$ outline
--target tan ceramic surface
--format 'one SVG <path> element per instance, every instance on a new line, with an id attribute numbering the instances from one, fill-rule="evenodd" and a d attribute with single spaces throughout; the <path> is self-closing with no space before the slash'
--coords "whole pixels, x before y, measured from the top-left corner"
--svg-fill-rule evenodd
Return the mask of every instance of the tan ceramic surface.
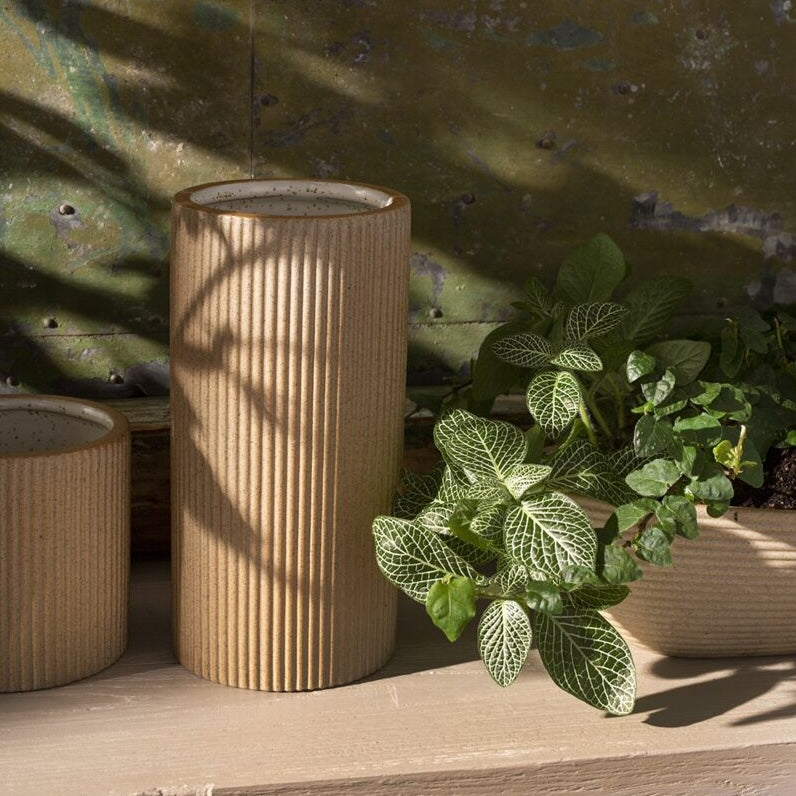
<path id="1" fill-rule="evenodd" d="M 116 411 L 86 401 L 50 396 L 0 396 L 0 691 L 19 691 L 57 686 L 87 676 L 113 663 L 126 647 L 129 568 L 129 475 L 130 437 L 128 421 Z"/>
<path id="2" fill-rule="evenodd" d="M 702 657 L 791 654 L 796 650 L 796 512 L 733 507 L 720 519 L 709 518 L 700 508 L 698 541 L 677 539 L 673 547 L 674 564 L 667 568 L 645 566 L 643 578 L 632 585 L 631 596 L 609 613 L 628 639 L 665 654 Z"/>
<path id="3" fill-rule="evenodd" d="M 200 186 L 176 195 L 172 216 L 172 499 L 175 620 L 175 644 L 180 662 L 204 678 L 236 686 L 267 690 L 311 690 L 352 681 L 378 668 L 389 658 L 394 645 L 395 593 L 376 569 L 371 532 L 372 518 L 389 509 L 402 454 L 410 213 L 408 199 L 383 189 L 365 188 L 354 196 L 367 201 L 352 214 L 350 186 L 341 193 L 345 202 L 312 215 L 310 196 L 337 194 L 336 183 L 308 182 L 304 201 L 263 214 L 247 190 L 245 213 L 240 210 L 241 184 L 219 188 Z"/>

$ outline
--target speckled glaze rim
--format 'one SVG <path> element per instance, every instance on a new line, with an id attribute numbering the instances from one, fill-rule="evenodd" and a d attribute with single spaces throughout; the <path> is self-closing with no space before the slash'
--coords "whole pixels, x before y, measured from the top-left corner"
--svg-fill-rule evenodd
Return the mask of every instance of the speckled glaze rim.
<path id="1" fill-rule="evenodd" d="M 120 438 L 130 434 L 130 425 L 126 416 L 113 408 L 90 400 L 68 396 L 36 394 L 20 394 L 16 395 L 0 395 L 0 418 L 4 412 L 12 410 L 27 410 L 65 416 L 91 422 L 106 429 L 95 439 L 81 444 L 56 447 L 36 451 L 6 452 L 0 451 L 0 459 L 4 460 L 53 456 L 57 456 L 113 444 Z"/>
<path id="2" fill-rule="evenodd" d="M 411 203 L 407 196 L 393 189 L 367 183 L 327 179 L 297 178 L 265 178 L 229 180 L 205 183 L 180 190 L 173 197 L 173 204 L 189 209 L 214 215 L 261 219 L 285 219 L 308 218 L 329 219 L 367 215 L 394 211 Z M 263 195 L 279 196 L 292 187 L 295 196 L 301 196 L 315 189 L 319 192 L 316 196 L 347 201 L 366 205 L 365 209 L 351 212 L 306 215 L 263 213 L 216 208 L 203 203 L 233 198 L 256 198 Z M 224 191 L 242 185 L 248 192 L 225 196 Z M 261 194 L 254 190 L 255 186 L 269 187 L 265 194 Z"/>

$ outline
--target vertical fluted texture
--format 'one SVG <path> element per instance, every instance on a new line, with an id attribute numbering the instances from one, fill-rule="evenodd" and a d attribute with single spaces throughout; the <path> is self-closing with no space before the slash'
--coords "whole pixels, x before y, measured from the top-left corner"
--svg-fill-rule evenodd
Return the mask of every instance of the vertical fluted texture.
<path id="1" fill-rule="evenodd" d="M 789 654 L 796 651 L 796 511 L 732 507 L 721 518 L 711 518 L 699 507 L 699 537 L 695 540 L 677 540 L 672 549 L 673 563 L 669 568 L 646 566 L 643 578 L 631 585 L 631 594 L 625 601 L 610 610 L 610 615 L 628 639 L 669 655 L 704 657 Z"/>
<path id="2" fill-rule="evenodd" d="M 129 428 L 83 449 L 35 455 L 0 456 L 0 691 L 20 691 L 56 686 L 91 675 L 114 662 L 126 648 L 129 580 Z"/>
<path id="3" fill-rule="evenodd" d="M 232 685 L 265 690 L 315 689 L 350 682 L 379 668 L 392 654 L 395 625 L 395 593 L 376 568 L 371 533 L 373 517 L 389 509 L 401 460 L 405 383 L 408 271 L 409 205 L 404 201 L 391 208 L 349 216 L 278 219 L 213 213 L 174 203 L 172 234 L 172 487 L 175 644 L 180 662 L 204 678 Z"/>

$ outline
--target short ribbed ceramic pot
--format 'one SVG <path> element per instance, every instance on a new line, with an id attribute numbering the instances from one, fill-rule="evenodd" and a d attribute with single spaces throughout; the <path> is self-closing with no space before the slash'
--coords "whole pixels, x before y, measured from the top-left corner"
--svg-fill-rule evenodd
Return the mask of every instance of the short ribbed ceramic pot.
<path id="1" fill-rule="evenodd" d="M 0 691 L 22 691 L 61 685 L 90 675 L 112 664 L 126 647 L 129 579 L 130 433 L 128 420 L 117 411 L 92 402 L 63 397 L 28 395 L 0 396 Z"/>
<path id="2" fill-rule="evenodd" d="M 372 518 L 389 510 L 402 456 L 407 330 L 410 215 L 409 199 L 395 191 L 370 185 L 317 180 L 252 180 L 196 186 L 176 194 L 172 207 L 171 320 L 172 492 L 175 644 L 179 660 L 198 675 L 227 685 L 277 691 L 322 688 L 356 680 L 385 664 L 394 647 L 396 593 L 377 569 L 371 532 Z"/>
<path id="3" fill-rule="evenodd" d="M 631 584 L 631 595 L 610 611 L 610 617 L 627 639 L 668 655 L 696 657 L 796 654 L 796 511 L 732 507 L 722 518 L 711 518 L 699 507 L 699 538 L 695 540 L 678 539 L 672 547 L 673 565 L 665 568 L 645 565 L 643 578 Z"/>

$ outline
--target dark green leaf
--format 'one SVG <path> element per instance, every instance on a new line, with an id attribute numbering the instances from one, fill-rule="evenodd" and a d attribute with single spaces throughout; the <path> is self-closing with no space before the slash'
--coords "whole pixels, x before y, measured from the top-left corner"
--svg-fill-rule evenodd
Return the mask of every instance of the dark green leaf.
<path id="1" fill-rule="evenodd" d="M 627 268 L 623 254 L 616 244 L 607 235 L 601 234 L 596 236 L 585 245 L 576 249 L 565 259 L 558 272 L 555 293 L 561 300 L 572 306 L 577 304 L 610 300 L 613 292 L 626 278 Z"/>
<path id="2" fill-rule="evenodd" d="M 635 427 L 633 440 L 635 451 L 638 457 L 646 458 L 670 452 L 674 445 L 675 440 L 671 422 L 664 418 L 657 418 L 652 415 L 645 415 L 638 420 Z"/>
<path id="3" fill-rule="evenodd" d="M 528 608 L 534 611 L 538 611 L 552 615 L 559 614 L 563 611 L 563 604 L 560 592 L 558 587 L 549 581 L 539 581 L 533 580 L 526 583 L 525 601 Z"/>
<path id="4" fill-rule="evenodd" d="M 471 579 L 464 577 L 452 577 L 448 579 L 438 581 L 430 587 L 426 600 L 426 611 L 434 624 L 444 632 L 449 641 L 453 642 L 457 640 L 469 622 L 474 618 L 476 611 L 476 605 L 474 585 Z"/>
<path id="5" fill-rule="evenodd" d="M 708 503 L 729 503 L 735 494 L 732 483 L 726 476 L 722 468 L 717 463 L 708 463 L 698 477 L 693 478 L 688 485 L 688 491 L 696 498 Z"/>
<path id="6" fill-rule="evenodd" d="M 673 431 L 680 437 L 684 444 L 702 447 L 712 447 L 720 441 L 722 428 L 719 420 L 710 414 L 703 413 L 693 417 L 680 418 L 674 422 Z"/>
<path id="7" fill-rule="evenodd" d="M 710 344 L 704 341 L 682 340 L 671 340 L 660 342 L 647 347 L 647 352 L 658 360 L 663 367 L 672 370 L 675 376 L 677 385 L 685 385 L 695 380 L 700 374 L 708 360 L 711 349 Z"/>
<path id="8" fill-rule="evenodd" d="M 635 345 L 643 345 L 665 333 L 674 313 L 691 291 L 691 284 L 686 280 L 668 276 L 645 280 L 624 297 L 623 303 L 629 310 L 628 315 L 623 319 L 622 330 L 625 338 L 633 341 Z"/>
<path id="9" fill-rule="evenodd" d="M 628 474 L 625 479 L 629 486 L 641 496 L 650 497 L 662 497 L 680 478 L 680 472 L 677 466 L 672 461 L 665 459 L 655 459 L 637 470 Z"/>
<path id="10" fill-rule="evenodd" d="M 644 529 L 634 540 L 634 547 L 639 557 L 653 564 L 660 566 L 669 566 L 672 560 L 671 556 L 670 541 L 667 535 L 660 526 L 653 525 Z"/>
<path id="11" fill-rule="evenodd" d="M 587 584 L 569 593 L 567 598 L 568 604 L 577 609 L 605 610 L 622 602 L 630 593 L 630 589 L 624 585 Z"/>
<path id="12" fill-rule="evenodd" d="M 642 351 L 636 350 L 629 355 L 626 364 L 626 377 L 631 384 L 639 379 L 650 375 L 654 373 L 656 368 L 656 362 L 654 357 Z"/>
<path id="13" fill-rule="evenodd" d="M 671 369 L 667 368 L 659 380 L 644 382 L 641 385 L 642 392 L 647 401 L 656 406 L 663 404 L 671 395 L 675 386 L 675 376 Z"/>
<path id="14" fill-rule="evenodd" d="M 697 513 L 693 502 L 683 495 L 667 495 L 655 509 L 656 518 L 663 530 L 670 536 L 679 535 L 689 539 L 695 539 L 698 535 Z"/>
<path id="15" fill-rule="evenodd" d="M 612 585 L 620 585 L 642 577 L 643 572 L 626 549 L 615 544 L 604 546 L 601 551 L 601 558 L 599 573 L 606 583 Z"/>

